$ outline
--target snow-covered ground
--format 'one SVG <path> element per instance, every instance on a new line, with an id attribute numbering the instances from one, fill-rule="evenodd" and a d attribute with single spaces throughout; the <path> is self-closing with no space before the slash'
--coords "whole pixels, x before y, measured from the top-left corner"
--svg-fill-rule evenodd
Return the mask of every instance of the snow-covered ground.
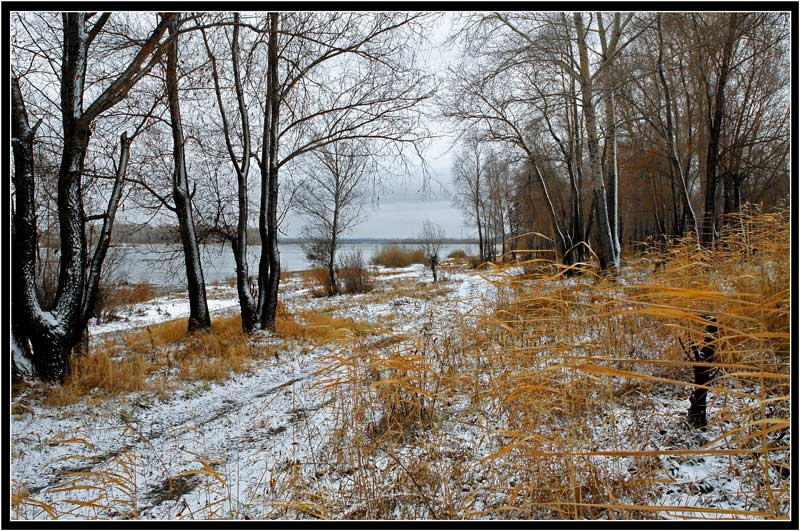
<path id="1" fill-rule="evenodd" d="M 22 395 L 15 400 L 25 400 L 24 412 L 12 416 L 12 476 L 15 492 L 29 492 L 30 502 L 19 506 L 19 518 L 50 518 L 37 502 L 52 506 L 60 518 L 109 518 L 131 516 L 160 519 L 207 517 L 257 518 L 270 514 L 266 507 L 281 508 L 280 480 L 295 463 L 318 463 L 333 426 L 325 401 L 326 395 L 315 386 L 315 373 L 321 369 L 321 360 L 337 347 L 329 344 L 309 351 L 299 343 L 283 342 L 275 359 L 259 360 L 246 373 L 240 373 L 221 384 L 201 382 L 185 383 L 165 401 L 149 393 L 134 393 L 98 401 L 87 398 L 71 406 L 47 407 Z M 402 283 L 431 283 L 430 271 L 417 265 L 402 269 L 378 268 L 378 290 L 364 295 L 312 298 L 296 276 L 283 281 L 283 298 L 290 310 L 335 308 L 333 315 L 378 323 L 389 313 L 399 317 L 395 333 L 409 333 L 422 328 L 433 307 L 440 318 L 446 313 L 465 312 L 494 296 L 493 287 L 479 274 L 464 271 L 447 273 L 442 296 L 428 300 L 411 296 L 385 299 L 380 290 Z M 179 294 L 136 305 L 124 312 L 120 320 L 90 325 L 90 334 L 95 337 L 188 316 L 188 302 Z M 217 315 L 237 309 L 235 288 L 217 287 L 209 291 L 209 309 Z M 255 343 L 277 341 L 259 332 L 254 339 Z M 120 508 L 128 506 L 132 513 L 126 515 Z"/>
<path id="2" fill-rule="evenodd" d="M 183 382 L 166 400 L 147 392 L 95 400 L 90 396 L 71 406 L 45 407 L 24 393 L 14 401 L 26 403 L 12 418 L 11 473 L 14 491 L 26 500 L 11 518 L 50 518 L 53 509 L 59 518 L 238 519 L 319 517 L 347 518 L 370 517 L 369 508 L 358 500 L 362 489 L 416 502 L 398 503 L 388 513 L 399 519 L 417 513 L 429 517 L 503 515 L 496 510 L 508 504 L 506 493 L 525 477 L 506 462 L 485 460 L 509 442 L 508 419 L 472 397 L 454 395 L 441 398 L 438 429 L 419 433 L 413 443 L 398 446 L 392 451 L 359 457 L 363 471 L 346 468 L 333 455 L 350 445 L 338 431 L 351 421 L 340 417 L 350 396 L 332 393 L 325 384 L 336 379 L 345 380 L 356 346 L 284 341 L 260 331 L 253 338 L 255 345 L 277 345 L 277 357 L 255 359 L 249 369 L 221 383 Z M 635 482 L 637 468 L 647 463 L 659 470 L 650 494 L 651 504 L 668 507 L 709 507 L 709 512 L 662 511 L 645 513 L 650 517 L 673 518 L 730 517 L 712 510 L 758 510 L 740 477 L 747 458 L 734 455 L 680 455 L 682 449 L 699 447 L 733 427 L 723 423 L 711 427 L 702 440 L 693 440 L 685 425 L 686 402 L 670 391 L 641 398 L 632 393 L 629 407 L 600 403 L 596 420 L 587 433 L 586 450 L 595 451 L 637 448 L 646 442 L 648 450 L 678 450 L 677 455 L 658 455 L 646 458 L 594 456 L 589 459 L 613 471 L 620 483 Z M 415 350 L 421 342 L 440 345 L 453 339 L 454 328 L 487 312 L 503 294 L 503 283 L 519 270 L 476 271 L 460 267 L 444 267 L 442 281 L 433 287 L 429 270 L 417 265 L 402 269 L 376 268 L 376 290 L 363 294 L 315 298 L 297 275 L 283 279 L 281 297 L 291 315 L 311 309 L 370 323 L 380 329 L 365 340 L 375 349 Z M 131 307 L 122 320 L 91 326 L 92 335 L 114 333 L 188 315 L 188 304 L 178 294 Z M 209 291 L 209 308 L 216 314 L 236 312 L 236 289 L 222 286 Z M 424 490 L 435 502 L 415 513 L 408 508 L 425 500 Z M 447 512 L 449 498 L 468 500 L 451 514 Z M 394 483 L 410 484 L 419 493 L 395 492 Z M 479 387 L 488 385 L 491 375 L 475 372 Z M 433 480 L 421 467 L 421 463 L 436 463 Z M 571 290 L 579 282 L 574 278 L 557 281 Z M 709 413 L 713 418 L 724 405 L 711 402 Z M 332 358 L 346 360 L 332 369 Z M 364 486 L 365 477 L 381 482 Z"/>

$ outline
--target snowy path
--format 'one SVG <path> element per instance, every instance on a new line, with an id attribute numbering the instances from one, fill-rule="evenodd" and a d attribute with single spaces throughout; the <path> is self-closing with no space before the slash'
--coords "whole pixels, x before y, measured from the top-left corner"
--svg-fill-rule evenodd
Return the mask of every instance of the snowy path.
<path id="1" fill-rule="evenodd" d="M 127 501 L 140 518 L 192 518 L 215 511 L 217 516 L 239 518 L 264 516 L 264 503 L 254 507 L 255 500 L 281 499 L 281 482 L 295 463 L 312 464 L 324 462 L 323 450 L 333 425 L 325 394 L 314 386 L 314 373 L 320 369 L 321 357 L 335 347 L 324 346 L 303 354 L 302 345 L 280 349 L 278 359 L 258 360 L 249 372 L 239 374 L 220 384 L 198 382 L 184 385 L 165 402 L 148 393 L 131 394 L 95 403 L 91 400 L 60 408 L 33 406 L 31 413 L 13 416 L 12 478 L 28 489 L 32 497 L 54 506 L 63 517 L 119 517 L 120 500 Z M 286 298 L 292 308 L 319 308 L 350 302 L 334 314 L 377 322 L 389 311 L 404 316 L 394 331 L 401 333 L 424 327 L 434 309 L 437 314 L 464 311 L 460 299 L 467 295 L 477 298 L 489 295 L 488 283 L 474 274 L 451 277 L 450 292 L 432 301 L 406 297 L 396 300 L 348 298 L 316 299 L 300 296 L 297 282 Z M 160 300 L 147 304 L 139 316 L 113 327 L 95 329 L 93 333 L 108 333 L 181 316 L 178 302 Z M 421 267 L 414 267 L 387 277 L 392 280 L 421 278 L 425 273 Z M 20 516 L 26 518 L 47 518 L 47 513 L 28 505 Z M 225 311 L 235 300 L 218 298 L 214 310 Z M 392 341 L 376 340 L 376 348 L 386 348 Z"/>
<path id="2" fill-rule="evenodd" d="M 283 362 L 279 361 L 250 375 L 240 375 L 220 385 L 199 385 L 184 391 L 166 402 L 147 403 L 140 400 L 117 400 L 122 408 L 116 416 L 107 415 L 91 418 L 91 411 L 71 411 L 68 418 L 60 410 L 40 410 L 14 425 L 15 454 L 14 477 L 28 488 L 34 496 L 46 491 L 49 503 L 74 498 L 74 491 L 52 493 L 61 482 L 70 480 L 82 485 L 97 483 L 96 471 L 119 471 L 119 459 L 123 453 L 136 464 L 136 491 L 141 517 L 163 518 L 176 514 L 166 482 L 197 466 L 193 459 L 249 469 L 246 476 L 256 481 L 246 481 L 239 488 L 255 489 L 267 470 L 267 465 L 303 458 L 316 448 L 308 445 L 309 438 L 301 436 L 315 416 L 318 404 L 307 380 L 313 369 L 313 359 L 299 355 Z M 186 491 L 187 503 L 192 507 L 192 492 Z"/>

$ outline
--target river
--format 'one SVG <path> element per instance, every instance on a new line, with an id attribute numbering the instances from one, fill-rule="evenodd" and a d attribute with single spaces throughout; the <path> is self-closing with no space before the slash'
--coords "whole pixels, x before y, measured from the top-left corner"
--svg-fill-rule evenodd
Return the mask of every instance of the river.
<path id="1" fill-rule="evenodd" d="M 176 244 L 149 244 L 145 245 L 124 245 L 112 247 L 109 252 L 108 264 L 114 278 L 121 282 L 142 283 L 171 287 L 181 287 L 185 285 L 185 272 L 181 245 Z M 201 255 L 204 277 L 207 284 L 225 281 L 235 277 L 235 263 L 230 247 L 222 244 L 202 245 Z M 279 245 L 282 271 L 297 271 L 311 268 L 312 264 L 307 260 L 301 244 L 293 243 L 284 243 Z M 337 252 L 338 256 L 349 251 L 360 250 L 367 263 L 386 243 L 342 243 Z M 251 276 L 256 274 L 261 249 L 259 245 L 248 246 L 248 263 Z M 452 250 L 463 249 L 469 254 L 477 254 L 477 244 L 443 244 L 441 255 L 445 258 Z M 414 244 L 397 244 L 410 249 L 418 246 Z"/>

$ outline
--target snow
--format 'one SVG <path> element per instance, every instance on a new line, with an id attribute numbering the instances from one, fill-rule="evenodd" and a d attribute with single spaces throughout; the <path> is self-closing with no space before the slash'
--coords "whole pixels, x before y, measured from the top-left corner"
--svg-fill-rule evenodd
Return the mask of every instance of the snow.
<path id="1" fill-rule="evenodd" d="M 32 498 L 54 506 L 63 518 L 117 518 L 126 516 L 117 501 L 112 509 L 78 505 L 69 501 L 97 499 L 97 490 L 63 490 L 71 486 L 91 486 L 103 481 L 104 473 L 125 475 L 133 470 L 128 490 L 107 481 L 99 505 L 106 505 L 110 497 L 128 501 L 135 492 L 136 519 L 265 518 L 305 517 L 317 510 L 337 518 L 369 514 L 369 508 L 353 495 L 366 478 L 381 478 L 372 488 L 391 496 L 409 473 L 396 464 L 437 463 L 440 478 L 455 478 L 447 487 L 472 496 L 474 517 L 507 505 L 507 489 L 524 478 L 511 459 L 484 460 L 512 441 L 503 409 L 459 395 L 441 397 L 436 407 L 441 423 L 437 430 L 421 430 L 413 444 L 396 445 L 391 456 L 380 451 L 364 459 L 363 470 L 345 470 L 332 454 L 357 446 L 336 430 L 350 421 L 339 417 L 351 395 L 329 391 L 325 382 L 348 379 L 347 367 L 330 362 L 342 348 L 332 343 L 312 346 L 301 341 L 282 340 L 259 331 L 252 341 L 277 346 L 277 357 L 254 360 L 249 369 L 221 383 L 181 382 L 166 400 L 145 392 L 97 400 L 90 396 L 71 406 L 49 407 L 34 402 L 12 418 L 11 476 L 17 489 L 24 484 Z M 364 340 L 374 345 L 385 339 L 389 347 L 373 347 L 402 356 L 419 344 L 414 341 L 451 339 L 453 328 L 484 313 L 503 295 L 506 283 L 518 272 L 443 268 L 443 281 L 434 286 L 428 269 L 418 265 L 397 269 L 377 268 L 375 292 L 314 299 L 299 277 L 289 276 L 281 281 L 281 298 L 291 313 L 310 309 L 380 325 L 382 333 Z M 598 397 L 594 418 L 587 419 L 586 450 L 661 450 L 698 448 L 732 428 L 725 422 L 713 426 L 700 438 L 684 425 L 688 401 L 666 386 L 644 400 L 632 394 L 627 403 Z M 662 510 L 653 515 L 663 519 L 726 517 L 701 508 L 753 510 L 748 486 L 729 467 L 744 467 L 744 459 L 722 455 L 664 455 L 654 456 L 659 479 L 650 492 L 653 505 L 699 507 L 693 512 Z M 131 307 L 122 321 L 91 324 L 91 334 L 100 335 L 188 316 L 188 303 L 182 294 L 163 297 Z M 618 481 L 634 480 L 641 461 L 635 457 L 595 455 L 588 462 L 609 472 Z M 209 288 L 209 310 L 216 313 L 236 312 L 238 305 L 234 287 Z M 474 371 L 477 388 L 488 389 L 499 375 L 488 371 Z M 574 345 L 591 345 L 597 332 L 590 329 L 576 331 Z M 21 507 L 20 518 L 50 518 L 43 510 L 31 505 Z M 408 517 L 412 503 L 398 503 L 392 513 L 395 518 Z M 380 415 L 379 403 L 367 404 L 365 415 Z M 713 419 L 724 406 L 711 400 L 709 414 Z M 553 281 L 563 286 L 578 286 L 575 278 Z M 304 509 L 287 509 L 286 503 L 309 503 Z M 307 499 L 291 498 L 298 492 L 307 493 Z M 319 492 L 326 493 L 323 501 L 313 497 Z M 487 358 L 475 356 L 479 366 Z M 715 445 L 726 448 L 724 438 Z"/>
<path id="2" fill-rule="evenodd" d="M 90 397 L 70 406 L 52 407 L 34 403 L 27 412 L 12 416 L 12 476 L 17 485 L 24 485 L 33 497 L 64 511 L 60 518 L 113 517 L 119 515 L 97 507 L 78 507 L 66 500 L 91 499 L 96 490 L 63 490 L 67 486 L 98 483 L 103 472 L 118 473 L 134 464 L 138 518 L 165 519 L 188 517 L 216 499 L 227 499 L 222 515 L 237 518 L 259 516 L 250 512 L 254 501 L 268 496 L 269 488 L 292 462 L 317 462 L 327 443 L 333 423 L 325 392 L 316 387 L 315 375 L 324 368 L 333 346 L 306 351 L 300 344 L 283 344 L 277 359 L 257 362 L 247 373 L 240 373 L 222 384 L 184 383 L 165 401 L 150 393 L 133 393 L 96 402 Z M 331 306 L 347 300 L 356 304 L 333 313 L 375 322 L 391 312 L 404 316 L 395 332 L 408 333 L 431 325 L 423 317 L 434 309 L 458 312 L 467 294 L 474 303 L 494 292 L 487 280 L 471 273 L 452 274 L 445 285 L 458 287 L 436 301 L 405 297 L 381 301 L 376 293 L 314 300 L 295 276 L 283 281 L 283 300 L 293 309 Z M 185 294 L 175 294 L 129 307 L 118 322 L 90 323 L 90 335 L 96 336 L 188 316 L 189 310 Z M 421 264 L 406 268 L 380 271 L 379 282 L 416 281 L 422 285 L 430 285 L 429 273 Z M 218 287 L 209 289 L 208 305 L 212 313 L 234 311 L 239 307 L 234 287 Z M 209 462 L 226 479 L 225 487 L 208 474 L 186 474 L 204 467 Z M 188 490 L 175 497 L 164 491 L 169 478 Z M 48 513 L 29 506 L 22 508 L 24 518 L 48 518 Z M 480 428 L 461 429 L 455 438 L 469 444 Z M 128 492 L 115 486 L 103 492 L 125 498 Z M 271 337 L 259 332 L 254 341 L 275 342 Z"/>
<path id="3" fill-rule="evenodd" d="M 97 319 L 92 319 L 89 324 L 89 331 L 91 335 L 98 335 L 141 327 L 161 322 L 189 316 L 189 302 L 185 293 L 153 299 L 151 302 L 133 305 L 122 312 L 122 319 L 98 323 Z M 238 299 L 235 289 L 210 289 L 207 302 L 209 310 L 212 314 L 233 310 L 238 310 Z"/>

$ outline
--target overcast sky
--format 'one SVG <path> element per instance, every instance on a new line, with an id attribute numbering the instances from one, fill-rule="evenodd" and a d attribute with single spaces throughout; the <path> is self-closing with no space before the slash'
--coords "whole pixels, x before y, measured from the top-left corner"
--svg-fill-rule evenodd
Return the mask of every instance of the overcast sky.
<path id="1" fill-rule="evenodd" d="M 453 205 L 452 167 L 454 155 L 452 146 L 456 138 L 453 124 L 433 119 L 428 125 L 436 137 L 430 141 L 424 154 L 428 175 L 426 180 L 422 166 L 415 159 L 409 159 L 408 173 L 391 177 L 384 184 L 385 188 L 376 205 L 365 205 L 366 220 L 344 235 L 345 238 L 411 238 L 420 232 L 423 222 L 427 219 L 442 226 L 449 238 L 469 238 L 476 237 L 473 230 L 465 225 L 463 212 Z M 450 34 L 454 13 L 443 13 L 431 31 L 429 48 L 420 50 L 424 57 L 423 61 L 431 70 L 445 76 L 448 66 L 458 58 L 456 50 L 444 42 Z M 282 230 L 290 237 L 299 237 L 305 221 L 302 216 L 290 213 L 286 216 Z"/>
<path id="2" fill-rule="evenodd" d="M 452 167 L 454 155 L 452 147 L 456 137 L 454 124 L 432 117 L 427 125 L 433 134 L 424 151 L 425 169 L 415 155 L 407 158 L 405 169 L 390 170 L 384 178 L 380 195 L 364 207 L 364 221 L 343 235 L 344 238 L 411 238 L 420 232 L 423 222 L 427 219 L 442 226 L 448 238 L 475 238 L 474 231 L 465 226 L 463 213 L 453 203 Z M 427 66 L 431 71 L 444 78 L 449 65 L 457 59 L 457 51 L 444 42 L 451 32 L 454 13 L 443 13 L 436 21 L 428 36 L 429 42 L 420 49 L 421 63 Z M 123 208 L 118 218 L 123 223 L 141 223 L 174 224 L 175 220 L 173 213 L 163 210 L 154 217 L 140 210 Z M 281 233 L 288 237 L 301 237 L 306 220 L 302 215 L 289 211 L 280 227 Z M 432 102 L 429 109 L 435 112 Z"/>

